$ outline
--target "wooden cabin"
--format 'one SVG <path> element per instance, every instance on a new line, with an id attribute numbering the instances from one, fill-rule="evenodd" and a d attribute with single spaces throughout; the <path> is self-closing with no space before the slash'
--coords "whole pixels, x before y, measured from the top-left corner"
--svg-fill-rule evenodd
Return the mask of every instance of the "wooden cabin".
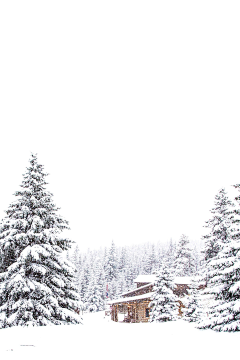
<path id="1" fill-rule="evenodd" d="M 111 314 L 111 318 L 113 321 L 130 322 L 132 323 L 137 322 L 148 322 L 150 315 L 150 310 L 149 305 L 151 301 L 151 297 L 153 294 L 152 290 L 156 279 L 156 275 L 139 275 L 133 282 L 137 284 L 137 288 L 122 294 L 120 298 L 109 302 L 112 308 Z"/>
<path id="2" fill-rule="evenodd" d="M 132 322 L 130 323 L 139 322 L 148 322 L 149 317 L 150 313 L 149 303 L 151 302 L 151 297 L 154 293 L 152 292 L 144 294 L 131 297 L 127 297 L 115 300 L 113 300 L 111 305 L 112 307 L 111 316 L 112 321 Z"/>
<path id="3" fill-rule="evenodd" d="M 156 280 L 156 275 L 139 275 L 133 282 L 137 284 L 137 288 L 122 294 L 120 298 L 115 300 L 109 301 L 109 305 L 111 305 L 111 319 L 114 321 L 135 323 L 144 322 L 148 322 L 150 315 L 150 309 L 149 305 L 153 294 L 153 287 Z M 191 277 L 177 277 L 174 279 L 175 285 L 173 292 L 178 296 L 179 310 L 179 316 L 182 316 L 184 306 L 181 298 L 188 294 L 189 285 L 191 281 Z"/>

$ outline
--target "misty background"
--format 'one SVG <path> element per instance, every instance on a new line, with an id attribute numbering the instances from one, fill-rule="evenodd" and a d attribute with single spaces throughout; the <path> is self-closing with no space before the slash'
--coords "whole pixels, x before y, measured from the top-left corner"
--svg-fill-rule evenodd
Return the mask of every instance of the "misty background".
<path id="1" fill-rule="evenodd" d="M 203 225 L 210 215 L 216 193 L 223 187 L 233 196 L 231 185 L 239 183 L 239 113 L 240 53 L 238 44 L 240 31 L 238 2 L 208 1 L 195 2 L 189 1 L 120 1 L 50 1 L 37 3 L 29 1 L 1 2 L 0 7 L 0 97 L 1 141 L 0 218 L 14 198 L 13 193 L 19 189 L 31 152 L 38 153 L 38 159 L 48 173 L 48 190 L 52 192 L 57 206 L 61 207 L 60 214 L 69 221 L 71 229 L 67 234 L 82 249 L 110 246 L 112 239 L 116 245 L 131 245 L 149 241 L 156 242 L 177 241 L 184 232 L 191 241 L 199 242 L 205 231 Z"/>

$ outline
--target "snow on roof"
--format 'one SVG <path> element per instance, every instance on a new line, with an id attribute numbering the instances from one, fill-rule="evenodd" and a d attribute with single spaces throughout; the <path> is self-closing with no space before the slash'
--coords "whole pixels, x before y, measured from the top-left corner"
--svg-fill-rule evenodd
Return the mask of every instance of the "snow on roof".
<path id="1" fill-rule="evenodd" d="M 138 277 L 133 281 L 136 283 L 154 283 L 157 277 L 155 276 L 157 275 L 138 275 Z"/>
<path id="2" fill-rule="evenodd" d="M 186 276 L 184 277 L 175 277 L 174 282 L 176 284 L 184 284 L 189 285 L 191 283 L 192 279 L 191 277 Z"/>
<path id="3" fill-rule="evenodd" d="M 136 287 L 138 288 L 133 289 L 121 294 L 121 296 L 129 294 L 133 292 L 138 291 L 142 289 L 146 288 L 150 286 L 150 284 L 147 284 L 140 287 Z"/>
<path id="4" fill-rule="evenodd" d="M 125 298 L 121 298 L 109 301 L 108 304 L 113 304 L 117 303 L 128 302 L 138 300 L 144 299 L 151 298 L 151 297 L 154 293 L 155 292 L 151 292 L 149 293 L 148 293 L 136 296 L 129 297 Z"/>

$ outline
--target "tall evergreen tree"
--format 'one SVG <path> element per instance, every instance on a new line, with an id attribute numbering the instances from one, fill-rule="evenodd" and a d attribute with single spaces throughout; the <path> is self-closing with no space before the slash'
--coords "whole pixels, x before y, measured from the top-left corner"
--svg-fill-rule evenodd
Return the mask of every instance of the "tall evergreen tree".
<path id="1" fill-rule="evenodd" d="M 98 279 L 97 282 L 100 288 L 101 296 L 104 303 L 104 308 L 105 306 L 106 294 L 106 285 L 105 274 L 103 264 L 100 263 L 100 260 L 98 265 L 99 269 L 99 271 L 97 279 Z"/>
<path id="2" fill-rule="evenodd" d="M 227 198 L 225 193 L 221 192 L 222 195 L 220 199 L 224 211 L 221 212 L 222 217 L 219 216 L 217 224 L 217 232 L 214 228 L 214 246 L 210 243 L 211 247 L 215 250 L 209 259 L 208 252 L 206 254 L 207 260 L 208 286 L 205 292 L 213 296 L 214 300 L 209 310 L 208 316 L 199 323 L 199 328 L 210 328 L 217 331 L 240 331 L 240 307 L 239 305 L 240 291 L 240 210 L 239 198 L 235 197 L 238 203 L 237 209 L 233 209 L 233 205 Z M 205 247 L 208 251 L 210 247 Z M 221 210 L 222 207 L 217 208 Z"/>
<path id="3" fill-rule="evenodd" d="M 102 290 L 98 280 L 99 280 L 99 274 L 97 273 L 93 273 L 91 277 L 91 281 L 89 285 L 87 294 L 86 295 L 86 302 L 85 306 L 88 311 L 93 312 L 99 311 L 104 309 L 104 303 Z"/>
<path id="4" fill-rule="evenodd" d="M 151 274 L 155 269 L 156 271 L 157 263 L 156 258 L 155 247 L 153 243 L 150 249 L 150 253 L 147 258 L 146 263 L 146 267 L 145 265 L 146 272 L 147 274 Z"/>
<path id="5" fill-rule="evenodd" d="M 88 265 L 87 264 L 83 271 L 83 273 L 81 279 L 81 285 L 80 296 L 82 303 L 83 301 L 83 306 L 86 307 L 87 300 L 89 287 L 91 282 L 91 275 L 90 270 Z"/>
<path id="6" fill-rule="evenodd" d="M 105 273 L 108 281 L 111 281 L 117 277 L 117 263 L 116 248 L 113 240 L 108 254 L 108 255 L 106 267 Z"/>
<path id="7" fill-rule="evenodd" d="M 168 268 L 173 270 L 175 265 L 175 257 L 176 249 L 176 245 L 177 244 L 173 243 L 172 239 L 170 239 L 169 246 L 166 252 L 166 260 L 165 258 Z"/>
<path id="8" fill-rule="evenodd" d="M 205 227 L 209 229 L 209 233 L 207 235 L 203 236 L 203 240 L 205 240 L 205 247 L 204 251 L 205 255 L 205 262 L 208 263 L 211 259 L 215 257 L 221 249 L 221 245 L 226 242 L 228 242 L 229 236 L 229 230 L 232 224 L 232 215 L 234 206 L 232 202 L 228 197 L 224 188 L 222 188 L 215 197 L 214 206 L 211 211 L 212 215 L 211 219 L 207 221 Z"/>
<path id="9" fill-rule="evenodd" d="M 52 194 L 46 190 L 45 174 L 42 165 L 38 164 L 36 155 L 31 155 L 30 163 L 21 185 L 21 190 L 15 193 L 16 201 L 9 206 L 0 228 L 0 243 L 1 263 L 0 286 L 0 303 L 1 327 L 21 325 L 38 325 L 80 323 L 80 318 L 74 311 L 78 306 L 79 297 L 73 284 L 74 280 L 74 269 L 68 261 L 63 259 L 62 252 L 71 248 L 71 241 L 60 235 L 63 230 L 68 229 L 68 223 L 58 213 L 58 209 L 52 201 Z"/>
<path id="10" fill-rule="evenodd" d="M 185 300 L 184 305 L 186 306 L 186 310 L 184 316 L 184 320 L 186 320 L 190 322 L 196 322 L 199 320 L 200 314 L 200 309 L 201 307 L 199 297 L 199 283 L 198 278 L 192 278 L 191 282 L 190 287 L 188 290 L 188 297 L 185 297 Z"/>
<path id="11" fill-rule="evenodd" d="M 192 252 L 193 262 L 193 273 L 197 275 L 199 275 L 199 274 L 201 270 L 201 258 L 196 246 L 195 245 Z"/>
<path id="12" fill-rule="evenodd" d="M 81 258 L 78 245 L 77 244 L 72 255 L 71 260 L 71 261 L 74 265 L 76 269 L 75 280 L 75 285 L 78 292 L 78 294 L 80 294 L 81 288 Z M 70 261 L 70 257 L 68 260 Z"/>
<path id="13" fill-rule="evenodd" d="M 173 292 L 174 284 L 172 275 L 167 266 L 166 262 L 164 260 L 160 269 L 157 273 L 157 279 L 153 288 L 154 294 L 152 298 L 152 302 L 150 303 L 151 311 L 150 322 L 164 322 L 169 321 L 176 320 L 178 312 L 177 297 Z"/>
<path id="14" fill-rule="evenodd" d="M 175 261 L 174 268 L 175 266 L 175 275 L 178 276 L 189 276 L 193 274 L 194 272 L 194 261 L 192 253 L 192 251 L 189 246 L 189 240 L 187 236 L 183 234 L 180 239 L 177 245 Z"/>
<path id="15" fill-rule="evenodd" d="M 125 268 L 127 263 L 127 256 L 126 247 L 124 247 L 121 249 L 121 253 L 118 267 L 119 271 L 124 271 Z"/>

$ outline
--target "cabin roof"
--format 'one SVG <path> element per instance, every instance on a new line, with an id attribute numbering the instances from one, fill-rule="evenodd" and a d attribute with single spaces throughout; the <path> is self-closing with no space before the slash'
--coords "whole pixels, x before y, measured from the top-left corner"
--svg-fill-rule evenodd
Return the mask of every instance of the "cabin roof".
<path id="1" fill-rule="evenodd" d="M 133 301 L 145 299 L 147 299 L 151 298 L 151 296 L 155 293 L 153 292 L 148 292 L 150 293 L 143 294 L 136 296 L 129 297 L 125 298 L 121 298 L 109 301 L 108 304 L 122 303 Z"/>
<path id="2" fill-rule="evenodd" d="M 150 283 L 147 284 L 140 287 L 136 288 L 133 289 L 128 291 L 129 292 L 122 293 L 121 296 L 123 296 L 129 294 L 133 292 L 139 291 L 145 288 L 147 288 L 152 284 Z"/>

